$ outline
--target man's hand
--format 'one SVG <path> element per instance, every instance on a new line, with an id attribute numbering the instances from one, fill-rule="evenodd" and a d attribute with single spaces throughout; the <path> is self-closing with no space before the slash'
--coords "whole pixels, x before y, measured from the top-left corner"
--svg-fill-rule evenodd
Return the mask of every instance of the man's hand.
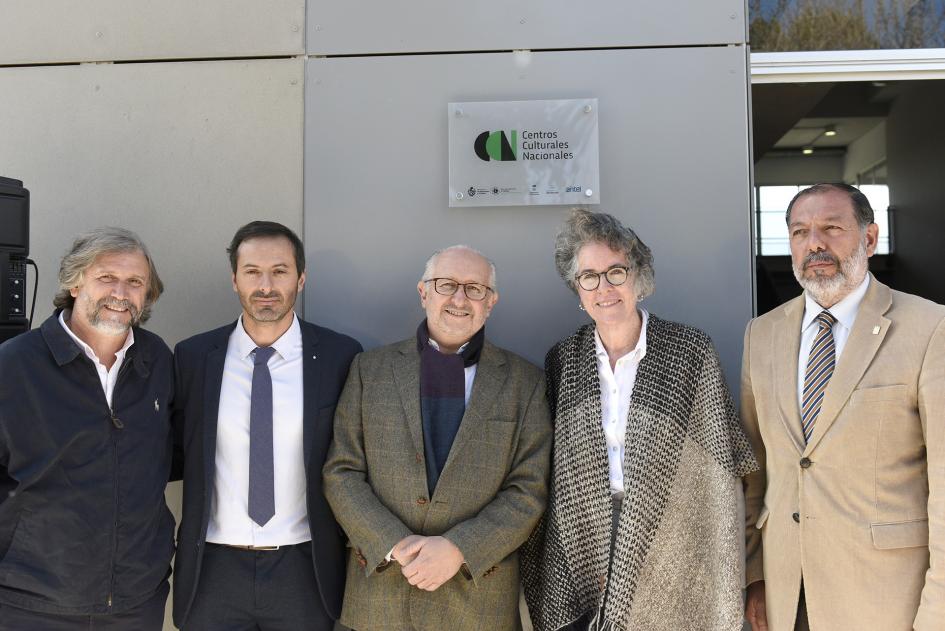
<path id="1" fill-rule="evenodd" d="M 464 560 L 462 552 L 449 540 L 439 536 L 421 538 L 404 547 L 401 552 L 409 558 L 412 554 L 413 560 L 402 568 L 402 572 L 410 584 L 426 591 L 433 591 L 452 578 L 459 570 Z"/>
<path id="2" fill-rule="evenodd" d="M 765 590 L 765 581 L 758 581 L 751 584 L 747 587 L 745 616 L 750 624 L 753 631 L 767 631 L 768 627 L 766 611 Z"/>
<path id="3" fill-rule="evenodd" d="M 397 562 L 402 566 L 407 565 L 415 559 L 420 548 L 420 543 L 427 538 L 420 535 L 409 535 L 397 543 L 394 547 L 391 554 L 391 559 Z M 409 549 L 410 553 L 405 552 Z"/>

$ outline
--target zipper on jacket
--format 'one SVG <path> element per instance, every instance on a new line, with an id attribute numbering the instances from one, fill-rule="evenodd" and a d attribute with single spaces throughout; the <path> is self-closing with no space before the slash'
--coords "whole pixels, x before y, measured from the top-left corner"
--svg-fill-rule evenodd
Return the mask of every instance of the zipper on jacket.
<path id="1" fill-rule="evenodd" d="M 119 385 L 131 362 L 126 357 L 119 371 L 113 392 L 112 404 L 108 405 L 109 417 L 114 430 L 110 432 L 113 450 L 113 499 L 114 515 L 112 549 L 110 568 L 109 590 L 106 601 L 106 605 L 109 610 L 112 609 L 115 577 L 115 567 L 117 558 L 119 516 L 119 452 L 118 443 L 121 431 L 124 427 L 123 422 L 116 415 L 114 409 L 114 398 L 117 394 Z"/>

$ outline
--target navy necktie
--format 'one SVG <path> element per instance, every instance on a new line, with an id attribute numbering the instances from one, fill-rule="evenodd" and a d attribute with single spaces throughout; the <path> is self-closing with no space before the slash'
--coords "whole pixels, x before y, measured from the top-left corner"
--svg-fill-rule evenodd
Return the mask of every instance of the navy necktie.
<path id="1" fill-rule="evenodd" d="M 254 366 L 252 380 L 250 415 L 250 438 L 248 512 L 253 521 L 263 527 L 274 515 L 273 430 L 273 401 L 271 377 L 267 362 L 275 350 L 271 347 L 258 347 L 254 352 Z"/>

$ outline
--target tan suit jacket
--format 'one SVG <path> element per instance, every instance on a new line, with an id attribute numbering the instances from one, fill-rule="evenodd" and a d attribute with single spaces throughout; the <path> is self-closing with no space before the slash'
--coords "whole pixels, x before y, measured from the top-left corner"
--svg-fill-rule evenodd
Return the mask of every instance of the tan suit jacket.
<path id="1" fill-rule="evenodd" d="M 536 366 L 487 342 L 482 350 L 469 403 L 432 497 L 427 490 L 420 406 L 420 361 L 415 338 L 357 356 L 336 410 L 334 440 L 324 468 L 325 495 L 352 544 L 341 623 L 358 630 L 501 631 L 519 628 L 519 576 L 517 550 L 535 526 L 546 506 L 551 430 L 543 373 Z M 395 562 L 383 568 L 384 559 L 397 542 L 409 534 L 444 535 L 463 552 L 466 568 L 434 592 L 421 591 L 408 583 Z"/>
<path id="2" fill-rule="evenodd" d="M 811 628 L 817 631 L 928 631 L 945 629 L 945 307 L 891 289 L 872 278 L 829 385 L 810 441 L 804 445 L 797 394 L 797 367 L 804 302 L 802 296 L 750 322 L 746 333 L 742 375 L 742 416 L 762 470 L 746 479 L 747 581 L 766 580 L 768 622 L 772 631 L 792 631 L 802 576 Z"/>

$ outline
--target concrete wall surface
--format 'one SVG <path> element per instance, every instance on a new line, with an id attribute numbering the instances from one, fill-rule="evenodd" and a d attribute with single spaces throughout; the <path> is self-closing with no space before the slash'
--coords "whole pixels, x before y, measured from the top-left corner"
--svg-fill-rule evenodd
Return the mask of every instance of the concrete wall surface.
<path id="1" fill-rule="evenodd" d="M 746 43 L 745 0 L 717 0 L 710 2 L 687 0 L 598 0 L 582 3 L 569 0 L 484 0 L 473 2 L 458 0 L 409 0 L 402 2 L 367 0 L 332 1 L 328 0 L 311 0 L 308 5 L 306 49 L 309 53 L 320 55 L 534 49 L 565 49 L 607 47 L 644 47 Z"/>
<path id="2" fill-rule="evenodd" d="M 181 59 L 288 55 L 303 53 L 305 0 L 201 0 L 197 2 L 190 0 L 89 0 L 78 2 L 71 0 L 5 0 L 2 4 L 3 34 L 0 38 L 0 65 L 152 59 Z"/>
<path id="3" fill-rule="evenodd" d="M 611 212 L 633 227 L 655 253 L 657 291 L 644 305 L 660 316 L 693 324 L 709 331 L 718 346 L 730 384 L 736 387 L 744 327 L 752 312 L 746 64 L 743 46 L 699 48 L 534 52 L 525 67 L 513 53 L 310 59 L 307 63 L 305 202 L 305 236 L 310 264 L 305 313 L 321 323 L 347 331 L 370 347 L 411 336 L 422 316 L 415 289 L 424 261 L 435 248 L 465 242 L 493 257 L 498 265 L 500 301 L 486 327 L 492 340 L 540 364 L 550 345 L 587 320 L 553 268 L 553 238 L 569 209 L 563 206 L 447 208 L 447 102 L 595 97 L 599 99 L 601 185 L 601 210 Z"/>
<path id="4" fill-rule="evenodd" d="M 234 317 L 240 309 L 231 289 L 225 247 L 237 227 L 262 215 L 302 229 L 302 60 L 295 59 L 272 60 L 0 68 L 0 174 L 23 180 L 31 192 L 31 255 L 41 270 L 37 307 L 37 322 L 50 312 L 60 258 L 78 232 L 100 225 L 120 225 L 137 231 L 149 245 L 167 287 L 147 327 L 162 335 L 169 344 Z"/>

